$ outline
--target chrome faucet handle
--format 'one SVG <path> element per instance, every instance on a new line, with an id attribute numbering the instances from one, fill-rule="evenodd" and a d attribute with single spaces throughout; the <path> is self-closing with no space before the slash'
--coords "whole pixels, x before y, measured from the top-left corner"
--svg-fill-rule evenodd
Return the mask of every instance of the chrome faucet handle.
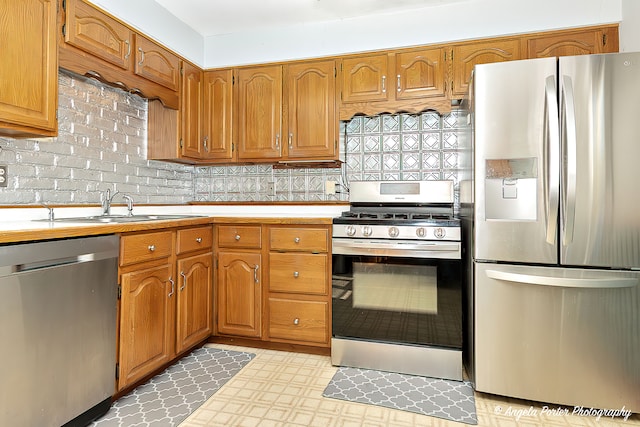
<path id="1" fill-rule="evenodd" d="M 133 207 L 133 199 L 130 195 L 126 194 L 123 194 L 122 196 L 125 201 L 126 199 L 127 204 L 128 214 L 128 216 L 133 216 L 133 211 L 132 213 Z"/>
<path id="2" fill-rule="evenodd" d="M 43 201 L 42 206 L 47 209 L 48 209 L 48 219 L 49 221 L 53 221 L 55 217 L 54 216 L 54 208 L 50 206 L 49 205 L 48 203 L 44 202 Z"/>

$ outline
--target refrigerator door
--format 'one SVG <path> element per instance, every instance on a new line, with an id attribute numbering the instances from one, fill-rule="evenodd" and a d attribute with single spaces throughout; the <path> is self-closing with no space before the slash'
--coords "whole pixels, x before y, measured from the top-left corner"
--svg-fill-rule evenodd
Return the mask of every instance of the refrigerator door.
<path id="1" fill-rule="evenodd" d="M 640 412 L 640 365 L 637 358 L 640 353 L 640 272 L 574 269 L 481 263 L 475 263 L 475 384 L 478 391 L 550 403 L 600 408 L 625 408 L 634 412 Z"/>
<path id="2" fill-rule="evenodd" d="M 554 57 L 533 60 L 477 65 L 474 70 L 471 114 L 475 148 L 474 169 L 475 214 L 474 221 L 474 259 L 557 264 L 557 225 L 559 181 L 559 137 L 556 75 L 557 61 Z"/>
<path id="3" fill-rule="evenodd" d="M 560 262 L 565 265 L 628 268 L 640 268 L 640 168 L 637 163 L 640 158 L 640 109 L 637 104 L 640 96 L 640 53 L 622 53 L 559 58 L 559 62 L 563 164 L 562 169 L 561 225 L 560 230 L 561 251 Z"/>

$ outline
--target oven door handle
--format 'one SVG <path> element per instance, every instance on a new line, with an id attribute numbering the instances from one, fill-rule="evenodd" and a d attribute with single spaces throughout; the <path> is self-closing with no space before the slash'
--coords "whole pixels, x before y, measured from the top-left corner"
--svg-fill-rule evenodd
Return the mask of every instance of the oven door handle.
<path id="1" fill-rule="evenodd" d="M 332 253 L 339 255 L 367 255 L 390 256 L 398 256 L 424 258 L 428 257 L 439 258 L 460 258 L 461 254 L 461 249 L 460 242 L 433 242 L 407 243 L 395 241 L 383 241 L 375 240 L 357 241 L 346 239 L 332 239 Z"/>

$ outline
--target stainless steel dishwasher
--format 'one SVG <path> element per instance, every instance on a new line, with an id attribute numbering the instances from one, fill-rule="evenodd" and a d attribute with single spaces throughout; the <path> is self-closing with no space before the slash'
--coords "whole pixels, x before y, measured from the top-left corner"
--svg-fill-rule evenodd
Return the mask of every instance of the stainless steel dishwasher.
<path id="1" fill-rule="evenodd" d="M 0 425 L 17 427 L 70 426 L 81 426 L 107 411 L 110 405 L 115 383 L 117 279 L 118 236 L 110 235 L 0 246 L 0 342 L 3 348 L 0 352 Z"/>

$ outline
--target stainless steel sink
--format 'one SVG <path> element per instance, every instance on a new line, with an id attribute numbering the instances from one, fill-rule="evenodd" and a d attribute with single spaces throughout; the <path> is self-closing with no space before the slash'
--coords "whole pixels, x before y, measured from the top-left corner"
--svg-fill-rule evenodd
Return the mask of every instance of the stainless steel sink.
<path id="1" fill-rule="evenodd" d="M 196 218 L 203 217 L 200 215 L 172 214 L 161 214 L 155 215 L 101 215 L 81 217 L 56 218 L 52 220 L 35 220 L 38 221 L 64 222 L 79 223 L 124 223 L 146 221 L 181 219 Z"/>

